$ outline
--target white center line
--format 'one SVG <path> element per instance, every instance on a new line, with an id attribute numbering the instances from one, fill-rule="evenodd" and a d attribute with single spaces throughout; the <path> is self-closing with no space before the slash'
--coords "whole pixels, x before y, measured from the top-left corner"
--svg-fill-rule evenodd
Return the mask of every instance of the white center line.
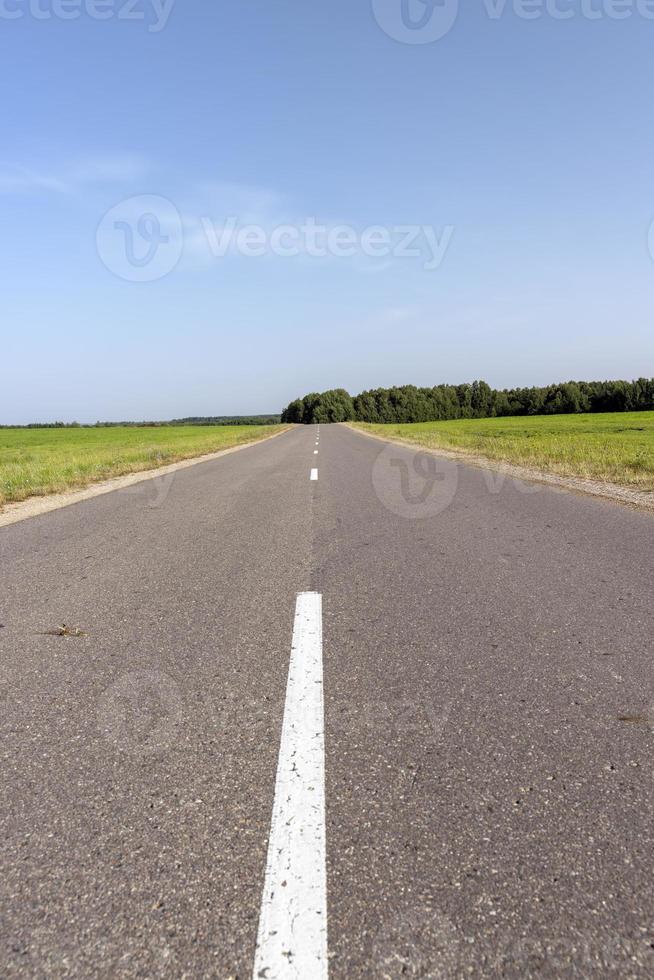
<path id="1" fill-rule="evenodd" d="M 313 468 L 311 469 L 310 480 L 313 481 L 317 481 L 318 479 L 318 470 L 317 468 Z"/>
<path id="2" fill-rule="evenodd" d="M 324 726 L 322 647 L 322 596 L 318 593 L 300 593 L 297 598 L 291 654 L 264 886 L 252 980 L 324 980 L 328 977 L 327 932 Z"/>

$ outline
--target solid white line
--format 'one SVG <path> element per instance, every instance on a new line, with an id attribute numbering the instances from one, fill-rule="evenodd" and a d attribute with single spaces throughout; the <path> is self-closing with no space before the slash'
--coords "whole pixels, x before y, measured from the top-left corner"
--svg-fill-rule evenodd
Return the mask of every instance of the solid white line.
<path id="1" fill-rule="evenodd" d="M 311 469 L 310 480 L 313 481 L 317 481 L 318 479 L 318 470 L 317 468 L 313 468 Z"/>
<path id="2" fill-rule="evenodd" d="M 326 980 L 328 974 L 327 937 L 325 792 L 323 679 L 322 656 L 322 599 L 320 593 L 302 593 L 297 596 L 293 636 L 266 869 L 253 973 L 253 980 Z"/>

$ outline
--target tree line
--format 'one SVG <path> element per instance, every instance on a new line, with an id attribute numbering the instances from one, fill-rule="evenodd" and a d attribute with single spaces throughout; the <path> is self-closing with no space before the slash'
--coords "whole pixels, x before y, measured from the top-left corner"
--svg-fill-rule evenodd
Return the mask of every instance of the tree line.
<path id="1" fill-rule="evenodd" d="M 105 428 L 118 427 L 141 428 L 153 428 L 175 426 L 210 426 L 263 425 L 274 425 L 280 423 L 280 414 L 270 415 L 234 416 L 202 417 L 190 417 L 165 421 L 126 421 L 114 422 L 100 421 L 90 424 L 83 424 L 76 421 L 70 422 L 59 421 L 42 423 L 31 423 L 24 425 L 0 425 L 0 429 L 12 428 L 21 429 L 50 428 Z"/>
<path id="2" fill-rule="evenodd" d="M 459 385 L 439 385 L 429 388 L 410 385 L 374 389 L 352 396 L 344 389 L 335 389 L 320 393 L 310 393 L 291 402 L 282 413 L 281 422 L 309 424 L 350 421 L 377 423 L 402 423 L 495 417 L 654 410 L 654 379 L 641 378 L 633 381 L 572 381 L 540 387 L 531 387 L 496 390 L 481 380 Z"/>

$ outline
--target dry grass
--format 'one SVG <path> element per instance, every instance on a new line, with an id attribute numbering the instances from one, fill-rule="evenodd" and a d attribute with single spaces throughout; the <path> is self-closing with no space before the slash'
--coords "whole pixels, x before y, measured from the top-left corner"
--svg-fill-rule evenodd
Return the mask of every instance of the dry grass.
<path id="1" fill-rule="evenodd" d="M 543 416 L 403 424 L 373 425 L 357 423 L 360 428 L 391 439 L 395 438 L 435 449 L 445 449 L 568 476 L 608 482 L 645 491 L 654 491 L 654 412 L 639 412 L 561 416 Z"/>

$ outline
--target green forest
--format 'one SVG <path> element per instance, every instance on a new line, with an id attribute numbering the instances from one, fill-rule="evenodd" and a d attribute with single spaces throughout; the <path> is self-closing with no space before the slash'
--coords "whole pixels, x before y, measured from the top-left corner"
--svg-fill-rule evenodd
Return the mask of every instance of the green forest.
<path id="1" fill-rule="evenodd" d="M 500 417 L 654 410 L 654 379 L 642 378 L 634 381 L 571 381 L 547 386 L 496 390 L 481 380 L 459 385 L 438 385 L 432 388 L 409 385 L 374 389 L 352 396 L 344 388 L 308 394 L 291 402 L 282 413 L 281 422 L 308 424 L 353 421 L 373 423 L 404 423 Z"/>

